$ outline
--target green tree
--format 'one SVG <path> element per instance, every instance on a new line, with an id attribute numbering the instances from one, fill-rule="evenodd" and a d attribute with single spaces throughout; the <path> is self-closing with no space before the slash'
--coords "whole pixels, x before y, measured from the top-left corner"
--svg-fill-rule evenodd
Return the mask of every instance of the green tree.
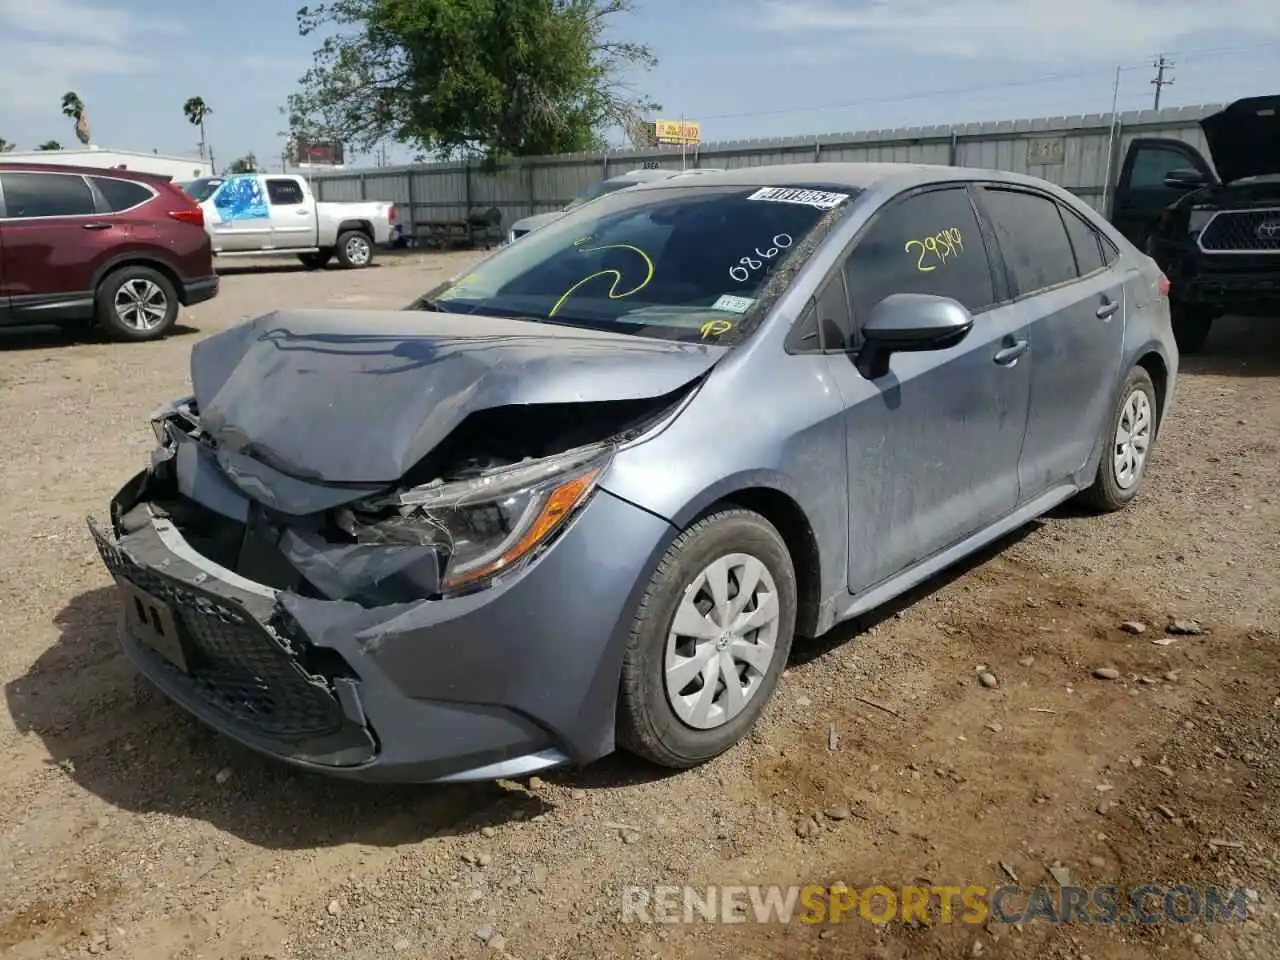
<path id="1" fill-rule="evenodd" d="M 1 137 L 0 138 L 0 153 L 12 152 L 17 145 Z"/>
<path id="2" fill-rule="evenodd" d="M 252 173 L 259 172 L 260 168 L 255 155 L 251 152 L 245 156 L 234 160 L 227 168 L 226 173 L 231 174 Z"/>
<path id="3" fill-rule="evenodd" d="M 91 138 L 85 110 L 85 106 L 81 98 L 72 90 L 63 95 L 61 102 L 61 108 L 63 115 L 75 121 L 75 133 L 78 140 L 83 144 L 88 145 Z"/>
<path id="4" fill-rule="evenodd" d="M 624 84 L 625 70 L 655 66 L 656 60 L 647 46 L 609 39 L 610 21 L 633 10 L 632 0 L 332 0 L 297 12 L 301 35 L 326 34 L 297 93 L 288 100 L 292 135 L 338 139 L 364 152 L 389 138 L 443 156 L 481 155 L 491 164 L 502 158 L 595 149 L 611 127 L 630 129 L 641 114 L 659 107 Z"/>
<path id="5" fill-rule="evenodd" d="M 206 120 L 213 111 L 200 96 L 195 96 L 186 100 L 183 106 L 183 111 L 189 123 L 199 128 L 200 134 L 200 155 L 202 159 L 207 156 Z"/>
<path id="6" fill-rule="evenodd" d="M 59 151 L 64 149 L 61 143 L 55 140 L 48 140 L 41 144 L 36 149 L 39 151 Z"/>

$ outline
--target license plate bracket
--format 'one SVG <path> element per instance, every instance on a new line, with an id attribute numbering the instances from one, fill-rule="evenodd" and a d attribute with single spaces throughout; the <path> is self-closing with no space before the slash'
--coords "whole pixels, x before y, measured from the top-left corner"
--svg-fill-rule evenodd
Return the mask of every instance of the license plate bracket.
<path id="1" fill-rule="evenodd" d="M 117 576 L 116 580 L 124 601 L 126 619 L 134 635 L 148 647 L 162 656 L 183 673 L 190 673 L 176 620 L 169 605 L 122 577 Z"/>

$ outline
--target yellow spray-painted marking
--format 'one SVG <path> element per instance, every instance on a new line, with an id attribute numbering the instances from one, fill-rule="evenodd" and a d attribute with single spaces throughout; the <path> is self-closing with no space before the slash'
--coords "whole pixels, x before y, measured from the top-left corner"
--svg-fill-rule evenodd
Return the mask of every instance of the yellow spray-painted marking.
<path id="1" fill-rule="evenodd" d="M 592 248 L 580 247 L 587 237 L 574 242 L 585 253 L 596 252 L 608 249 L 624 249 L 632 251 L 642 258 L 646 266 L 647 273 L 644 279 L 632 289 L 618 293 L 618 286 L 622 281 L 621 271 L 612 268 L 599 271 L 583 278 L 568 289 L 559 299 L 548 313 L 548 317 L 554 317 L 564 304 L 578 289 L 599 277 L 612 274 L 614 278 L 607 295 L 610 300 L 617 300 L 633 295 L 646 287 L 653 279 L 655 268 L 651 258 L 640 248 L 627 244 L 610 244 Z"/>
<path id="2" fill-rule="evenodd" d="M 701 335 L 704 339 L 713 336 L 720 336 L 730 331 L 734 325 L 730 322 L 722 319 L 713 319 L 703 324 L 701 328 Z"/>

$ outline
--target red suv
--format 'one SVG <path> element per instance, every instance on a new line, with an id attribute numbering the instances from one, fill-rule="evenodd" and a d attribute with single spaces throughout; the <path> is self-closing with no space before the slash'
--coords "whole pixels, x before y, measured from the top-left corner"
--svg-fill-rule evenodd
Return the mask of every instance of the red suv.
<path id="1" fill-rule="evenodd" d="M 159 339 L 171 329 L 181 307 L 214 298 L 219 287 L 201 207 L 174 185 L 156 176 L 123 170 L 4 162 L 0 167 L 0 325 L 26 325 L 94 321 L 113 339 L 132 341 Z"/>

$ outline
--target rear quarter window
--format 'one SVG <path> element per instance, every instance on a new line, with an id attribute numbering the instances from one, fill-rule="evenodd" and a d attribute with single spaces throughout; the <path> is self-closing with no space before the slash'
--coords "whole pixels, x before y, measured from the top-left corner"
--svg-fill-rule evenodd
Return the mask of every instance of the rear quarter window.
<path id="1" fill-rule="evenodd" d="M 92 181 L 107 203 L 108 209 L 112 212 L 119 212 L 127 210 L 146 202 L 154 196 L 154 192 L 149 188 L 137 182 L 103 177 L 92 177 Z"/>
<path id="2" fill-rule="evenodd" d="M 1100 234 L 1082 218 L 1069 208 L 1064 206 L 1061 211 L 1071 243 L 1074 250 L 1080 275 L 1084 276 L 1102 268 L 1104 264 L 1101 246 L 1102 240 Z"/>

